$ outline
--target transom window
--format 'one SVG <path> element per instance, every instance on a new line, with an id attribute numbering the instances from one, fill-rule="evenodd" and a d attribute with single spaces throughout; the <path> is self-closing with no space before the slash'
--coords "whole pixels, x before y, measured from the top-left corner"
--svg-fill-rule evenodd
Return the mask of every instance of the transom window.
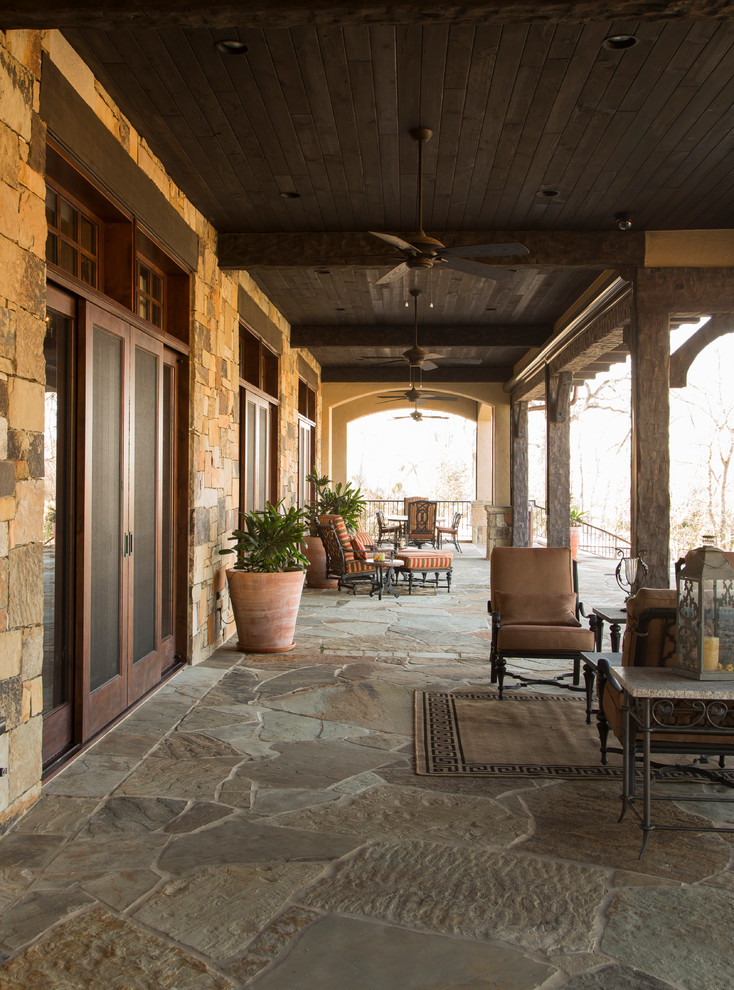
<path id="1" fill-rule="evenodd" d="M 164 299 L 165 277 L 144 259 L 138 256 L 137 263 L 136 292 L 137 296 L 137 311 L 139 316 L 156 326 L 160 328 L 164 328 Z"/>
<path id="2" fill-rule="evenodd" d="M 99 236 L 97 223 L 51 187 L 47 185 L 46 200 L 46 216 L 48 227 L 46 250 L 47 262 L 57 265 L 65 271 L 91 286 L 97 289 L 99 264 L 98 253 Z"/>

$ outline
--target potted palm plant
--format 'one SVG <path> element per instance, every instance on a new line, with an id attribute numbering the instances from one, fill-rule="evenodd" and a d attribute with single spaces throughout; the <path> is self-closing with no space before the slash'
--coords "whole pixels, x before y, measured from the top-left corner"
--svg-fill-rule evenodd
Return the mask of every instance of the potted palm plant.
<path id="1" fill-rule="evenodd" d="M 308 530 L 308 515 L 304 510 L 293 507 L 284 511 L 281 501 L 274 505 L 268 502 L 263 509 L 242 514 L 242 528 L 234 531 L 232 536 L 233 546 L 219 551 L 222 555 L 235 554 L 235 562 L 227 572 L 229 590 L 238 636 L 238 648 L 246 652 L 268 653 L 285 652 L 293 648 L 295 626 L 305 577 L 304 570 L 308 562 L 302 551 L 302 542 Z"/>
<path id="2" fill-rule="evenodd" d="M 336 587 L 337 581 L 326 579 L 326 555 L 316 527 L 320 517 L 326 514 L 337 514 L 342 516 L 349 531 L 353 533 L 357 531 L 359 520 L 364 511 L 366 504 L 359 488 L 355 488 L 348 482 L 344 485 L 337 483 L 332 489 L 330 479 L 326 476 L 319 476 L 315 470 L 306 478 L 314 488 L 314 497 L 307 507 L 309 522 L 309 536 L 304 539 L 304 552 L 309 564 L 306 576 L 308 587 Z"/>

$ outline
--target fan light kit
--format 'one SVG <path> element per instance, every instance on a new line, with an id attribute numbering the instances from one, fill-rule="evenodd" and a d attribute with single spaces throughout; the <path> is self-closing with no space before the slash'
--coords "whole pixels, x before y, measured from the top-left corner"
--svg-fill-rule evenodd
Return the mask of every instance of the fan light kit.
<path id="1" fill-rule="evenodd" d="M 408 291 L 414 302 L 414 342 L 412 347 L 404 351 L 401 358 L 393 359 L 385 359 L 381 357 L 363 356 L 362 360 L 376 361 L 385 364 L 394 363 L 403 360 L 407 361 L 412 369 L 416 368 L 428 371 L 435 369 L 439 366 L 434 363 L 434 359 L 445 359 L 446 355 L 430 352 L 420 346 L 418 342 L 418 300 L 422 293 L 422 289 L 412 288 Z M 473 365 L 478 365 L 482 363 L 480 358 L 452 359 L 452 364 Z M 406 300 L 405 306 L 410 305 Z"/>
<path id="2" fill-rule="evenodd" d="M 405 416 L 400 416 L 392 417 L 393 420 L 407 419 L 409 418 L 417 422 L 420 422 L 424 419 L 447 419 L 450 417 L 438 415 L 426 415 L 416 408 L 409 414 Z"/>
<path id="3" fill-rule="evenodd" d="M 453 270 L 499 281 L 513 277 L 510 272 L 468 259 L 525 255 L 530 254 L 526 247 L 518 243 L 478 244 L 446 248 L 440 241 L 427 235 L 423 229 L 423 146 L 434 134 L 430 128 L 420 127 L 410 130 L 410 136 L 418 143 L 418 178 L 416 202 L 416 230 L 405 237 L 374 231 L 368 232 L 396 248 L 408 257 L 377 280 L 376 285 L 384 285 L 402 277 L 412 270 L 430 270 L 434 265 L 439 263 Z"/>

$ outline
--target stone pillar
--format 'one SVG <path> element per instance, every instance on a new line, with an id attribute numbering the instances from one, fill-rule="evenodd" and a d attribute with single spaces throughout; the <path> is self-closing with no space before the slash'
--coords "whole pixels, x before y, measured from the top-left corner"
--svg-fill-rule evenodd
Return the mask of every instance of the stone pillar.
<path id="1" fill-rule="evenodd" d="M 504 506 L 486 505 L 487 527 L 486 558 L 489 560 L 493 546 L 512 546 L 512 528 L 513 511 L 511 506 Z"/>
<path id="2" fill-rule="evenodd" d="M 512 402 L 511 412 L 512 416 L 511 481 L 511 498 L 513 509 L 513 534 L 512 545 L 520 547 L 529 547 L 528 459 L 528 401 Z"/>
<path id="3" fill-rule="evenodd" d="M 647 583 L 649 587 L 668 588 L 670 584 L 669 542 L 670 538 L 670 506 L 669 401 L 670 325 L 668 312 L 645 309 L 644 290 L 637 285 L 633 318 L 629 336 L 631 359 L 632 405 L 631 480 L 631 530 L 632 554 L 643 558 L 649 569 Z"/>
<path id="4" fill-rule="evenodd" d="M 2 148 L 0 254 L 0 715 L 6 719 L 6 731 L 0 735 L 0 766 L 9 770 L 0 780 L 0 833 L 40 796 L 42 730 L 43 594 L 42 570 L 44 479 L 44 404 L 45 370 L 43 352 L 45 300 L 45 129 L 39 114 L 38 98 L 41 67 L 41 32 L 11 30 L 0 36 L 0 141 Z"/>
<path id="5" fill-rule="evenodd" d="M 547 505 L 547 546 L 552 547 L 570 547 L 570 397 L 572 381 L 572 373 L 567 371 L 553 374 L 546 370 L 546 416 L 547 438 L 546 477 Z"/>

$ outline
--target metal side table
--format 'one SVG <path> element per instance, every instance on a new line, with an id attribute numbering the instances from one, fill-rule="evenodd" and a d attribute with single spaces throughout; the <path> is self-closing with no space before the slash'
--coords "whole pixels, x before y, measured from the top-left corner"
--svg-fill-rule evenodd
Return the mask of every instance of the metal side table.
<path id="1" fill-rule="evenodd" d="M 623 711 L 623 784 L 621 820 L 630 807 L 640 820 L 643 836 L 640 858 L 644 855 L 650 833 L 653 829 L 734 832 L 734 827 L 656 825 L 651 820 L 651 800 L 733 802 L 734 798 L 708 794 L 699 796 L 689 795 L 651 797 L 651 734 L 661 737 L 667 735 L 692 735 L 690 754 L 699 754 L 703 751 L 717 754 L 717 750 L 708 750 L 700 740 L 708 735 L 714 737 L 731 736 L 729 747 L 734 754 L 734 726 L 726 727 L 721 724 L 734 710 L 734 679 L 699 681 L 684 677 L 666 668 L 618 667 L 613 674 L 624 690 Z M 637 809 L 635 743 L 637 734 L 642 735 L 642 812 Z M 676 745 L 674 752 L 687 752 Z"/>

